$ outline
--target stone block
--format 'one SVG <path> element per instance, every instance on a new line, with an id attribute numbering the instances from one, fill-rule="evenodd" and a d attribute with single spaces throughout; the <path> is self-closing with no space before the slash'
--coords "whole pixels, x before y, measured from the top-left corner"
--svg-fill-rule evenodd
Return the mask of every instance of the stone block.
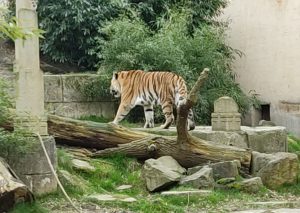
<path id="1" fill-rule="evenodd" d="M 211 117 L 212 129 L 212 130 L 217 131 L 238 131 L 240 130 L 241 122 L 241 117 L 240 113 L 212 113 Z"/>
<path id="2" fill-rule="evenodd" d="M 234 100 L 231 97 L 225 96 L 218 99 L 214 102 L 214 112 L 217 113 L 233 113 L 238 112 L 238 106 Z"/>
<path id="3" fill-rule="evenodd" d="M 254 176 L 261 177 L 263 184 L 269 188 L 276 188 L 284 184 L 292 184 L 296 182 L 299 169 L 299 164 L 297 155 L 292 153 L 279 152 L 274 154 L 268 154 L 256 152 L 252 152 L 251 172 Z"/>
<path id="4" fill-rule="evenodd" d="M 62 79 L 61 75 L 44 75 L 44 98 L 45 102 L 49 103 L 50 102 L 63 102 L 63 94 Z"/>
<path id="5" fill-rule="evenodd" d="M 287 150 L 287 135 L 286 131 L 284 127 L 280 127 L 276 126 L 278 127 L 259 127 L 253 128 L 243 127 L 243 131 L 247 132 L 248 138 L 248 144 L 249 148 L 255 151 L 263 153 L 286 152 Z"/>
<path id="6" fill-rule="evenodd" d="M 19 154 L 9 159 L 9 163 L 16 173 L 20 178 L 29 188 L 33 190 L 34 193 L 39 195 L 55 191 L 57 187 L 57 183 L 55 178 L 51 171 L 50 167 L 48 163 L 45 155 L 40 144 L 40 142 L 36 142 L 36 143 L 32 149 L 24 154 Z M 43 137 L 44 144 L 52 164 L 55 169 L 57 162 L 56 157 L 56 147 L 54 138 L 50 136 L 46 137 Z M 33 140 L 37 140 L 37 138 L 32 137 Z"/>
<path id="7" fill-rule="evenodd" d="M 230 146 L 234 146 L 242 148 L 248 148 L 247 135 L 245 132 L 240 131 L 236 132 L 232 131 L 229 132 L 225 131 L 212 131 L 212 129 L 210 128 L 203 128 L 200 130 L 199 131 L 196 127 L 196 130 L 192 131 L 191 132 L 192 135 L 208 141 L 212 141 L 216 143 Z"/>
<path id="8" fill-rule="evenodd" d="M 17 175 L 31 175 L 47 173 L 51 173 L 51 170 L 48 164 L 46 157 L 38 140 L 38 138 L 32 137 L 33 138 L 31 139 L 36 141 L 36 143 L 32 149 L 28 151 L 24 154 L 19 154 L 13 157 L 10 157 L 9 162 L 10 166 L 16 171 Z M 54 166 L 55 168 L 57 163 L 56 154 L 56 147 L 54 138 L 50 136 L 46 137 L 43 137 L 43 141 L 48 154 L 50 158 L 51 162 Z"/>

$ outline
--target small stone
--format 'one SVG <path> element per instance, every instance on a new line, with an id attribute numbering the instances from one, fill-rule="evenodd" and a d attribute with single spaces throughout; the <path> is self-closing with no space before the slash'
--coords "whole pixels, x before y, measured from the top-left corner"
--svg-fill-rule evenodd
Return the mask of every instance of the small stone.
<path id="1" fill-rule="evenodd" d="M 214 183 L 213 174 L 212 168 L 207 167 L 209 166 L 204 166 L 201 170 L 189 176 L 187 176 L 183 177 L 180 181 L 180 185 L 190 185 L 196 188 L 212 188 L 214 187 Z"/>
<path id="2" fill-rule="evenodd" d="M 113 201 L 117 200 L 117 198 L 111 195 L 103 194 L 98 194 L 94 195 L 90 195 L 86 197 L 89 199 L 100 201 Z"/>
<path id="3" fill-rule="evenodd" d="M 237 179 L 235 178 L 223 178 L 216 181 L 217 185 L 218 184 L 226 185 L 231 183 L 235 181 Z"/>
<path id="4" fill-rule="evenodd" d="M 187 191 L 167 191 L 161 192 L 161 195 L 187 195 L 195 194 L 200 195 L 205 195 L 205 197 L 208 193 L 209 194 L 213 192 L 210 190 L 189 190 Z"/>
<path id="5" fill-rule="evenodd" d="M 124 190 L 132 188 L 132 185 L 122 185 L 116 188 L 118 190 Z"/>
<path id="6" fill-rule="evenodd" d="M 88 172 L 94 172 L 96 170 L 94 166 L 93 166 L 89 163 L 86 161 L 81 160 L 77 159 L 72 159 L 72 164 L 74 168 L 80 170 Z"/>
<path id="7" fill-rule="evenodd" d="M 128 202 L 133 202 L 138 201 L 134 198 L 130 197 L 122 199 L 119 201 Z"/>

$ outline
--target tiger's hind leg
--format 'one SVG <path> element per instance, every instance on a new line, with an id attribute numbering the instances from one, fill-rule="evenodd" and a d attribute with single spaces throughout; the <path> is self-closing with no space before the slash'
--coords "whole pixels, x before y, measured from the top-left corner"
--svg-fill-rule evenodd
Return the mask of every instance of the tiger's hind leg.
<path id="1" fill-rule="evenodd" d="M 173 110 L 173 106 L 172 102 L 166 102 L 162 104 L 162 107 L 163 113 L 165 117 L 165 122 L 162 126 L 161 124 L 161 128 L 166 129 L 168 129 L 170 127 L 174 120 Z"/>
<path id="2" fill-rule="evenodd" d="M 153 105 L 145 105 L 144 108 L 145 118 L 146 122 L 145 123 L 144 128 L 153 128 L 154 126 L 154 116 Z"/>

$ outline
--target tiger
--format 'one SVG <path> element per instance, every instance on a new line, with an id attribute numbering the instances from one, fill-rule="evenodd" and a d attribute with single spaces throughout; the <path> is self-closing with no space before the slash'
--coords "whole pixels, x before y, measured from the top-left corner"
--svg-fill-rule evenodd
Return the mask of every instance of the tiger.
<path id="1" fill-rule="evenodd" d="M 187 94 L 187 87 L 183 78 L 175 73 L 162 71 L 158 71 L 148 72 L 140 70 L 132 70 L 128 71 L 124 71 L 114 72 L 111 80 L 110 93 L 117 98 L 121 98 L 121 101 L 114 119 L 111 123 L 117 124 L 129 113 L 131 109 L 138 105 L 144 106 L 145 122 L 144 128 L 154 128 L 154 116 L 153 105 L 161 105 L 163 113 L 165 117 L 165 123 L 160 127 L 167 130 L 174 121 L 173 108 L 174 104 L 177 107 L 186 102 Z M 190 109 L 188 114 L 187 125 L 188 130 L 193 130 L 195 126 L 193 111 Z"/>

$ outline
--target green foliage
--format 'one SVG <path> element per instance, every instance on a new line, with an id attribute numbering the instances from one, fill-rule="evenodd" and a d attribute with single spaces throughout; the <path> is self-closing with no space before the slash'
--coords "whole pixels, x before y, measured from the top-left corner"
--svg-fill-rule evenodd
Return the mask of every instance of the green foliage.
<path id="1" fill-rule="evenodd" d="M 5 122 L 8 118 L 10 116 L 8 108 L 9 109 L 12 105 L 10 98 L 7 93 L 7 86 L 3 79 L 1 77 L 0 80 L 0 124 Z"/>
<path id="2" fill-rule="evenodd" d="M 33 203 L 20 203 L 15 206 L 15 208 L 9 213 L 26 213 L 24 212 L 29 213 L 47 213 L 51 211 L 47 210 L 44 208 L 39 204 L 35 202 Z"/>
<path id="3" fill-rule="evenodd" d="M 105 21 L 109 20 L 118 15 L 119 6 L 112 1 L 108 0 L 104 0 L 100 1 L 96 0 L 40 0 L 38 6 L 38 11 L 40 24 L 40 28 L 45 31 L 45 39 L 41 44 L 41 51 L 55 61 L 64 62 L 76 63 L 79 65 L 87 67 L 93 67 L 99 60 L 97 55 L 101 50 L 101 42 L 105 36 L 99 32 L 99 28 L 101 28 Z"/>
<path id="4" fill-rule="evenodd" d="M 290 134 L 288 136 L 288 151 L 292 153 L 294 153 L 298 155 L 300 158 L 300 139 Z"/>
<path id="5" fill-rule="evenodd" d="M 208 124 L 210 121 L 210 115 L 213 109 L 213 102 L 218 98 L 225 95 L 233 97 L 238 104 L 242 113 L 246 112 L 252 100 L 242 92 L 239 86 L 234 80 L 234 76 L 231 70 L 231 64 L 235 57 L 239 52 L 225 45 L 224 40 L 226 26 L 222 26 L 204 25 L 200 28 L 195 29 L 193 36 L 188 35 L 188 24 L 192 17 L 189 10 L 175 10 L 170 14 L 168 19 L 161 20 L 161 29 L 156 33 L 150 30 L 145 23 L 138 18 L 132 19 L 125 17 L 110 22 L 103 30 L 107 35 L 109 40 L 104 43 L 102 54 L 103 60 L 100 72 L 111 73 L 116 70 L 125 70 L 136 69 L 153 70 L 174 71 L 183 77 L 187 82 L 189 89 L 193 85 L 198 77 L 201 70 L 205 67 L 209 67 L 211 70 L 207 81 L 201 90 L 199 96 L 199 101 L 195 109 L 196 119 L 198 122 Z"/>
<path id="6" fill-rule="evenodd" d="M 94 0 L 87 1 L 75 0 L 40 0 L 38 6 L 38 10 L 40 25 L 41 28 L 46 31 L 45 35 L 46 39 L 42 42 L 41 47 L 43 53 L 55 61 L 76 63 L 87 68 L 94 68 L 102 61 L 102 49 L 103 43 L 106 39 L 106 35 L 102 31 L 102 27 L 109 21 L 124 14 L 130 19 L 139 16 L 143 22 L 153 30 L 156 31 L 161 28 L 161 21 L 164 17 L 168 17 L 168 10 L 175 8 L 185 8 L 191 11 L 191 18 L 187 24 L 188 29 L 191 34 L 195 29 L 202 24 L 207 24 L 218 23 L 212 19 L 217 16 L 226 5 L 227 0 L 213 0 L 209 1 L 195 0 L 160 0 L 156 1 L 150 0 L 145 1 L 137 0 L 106 0 L 102 1 Z"/>
<path id="7" fill-rule="evenodd" d="M 30 149 L 32 152 L 32 149 L 37 142 L 35 138 L 31 137 L 29 136 L 31 136 L 28 132 L 21 130 L 16 130 L 12 132 L 10 132 L 6 131 L 1 128 L 0 129 L 0 156 L 4 158 L 9 161 L 11 156 L 12 157 L 17 155 L 21 155 L 27 153 Z"/>
<path id="8" fill-rule="evenodd" d="M 0 6 L 0 38 L 9 38 L 13 40 L 20 38 L 21 39 L 25 39 L 34 35 L 38 36 L 42 38 L 44 37 L 42 35 L 43 31 L 38 29 L 29 30 L 25 30 L 17 26 L 16 20 L 15 18 L 11 16 L 10 11 Z"/>

